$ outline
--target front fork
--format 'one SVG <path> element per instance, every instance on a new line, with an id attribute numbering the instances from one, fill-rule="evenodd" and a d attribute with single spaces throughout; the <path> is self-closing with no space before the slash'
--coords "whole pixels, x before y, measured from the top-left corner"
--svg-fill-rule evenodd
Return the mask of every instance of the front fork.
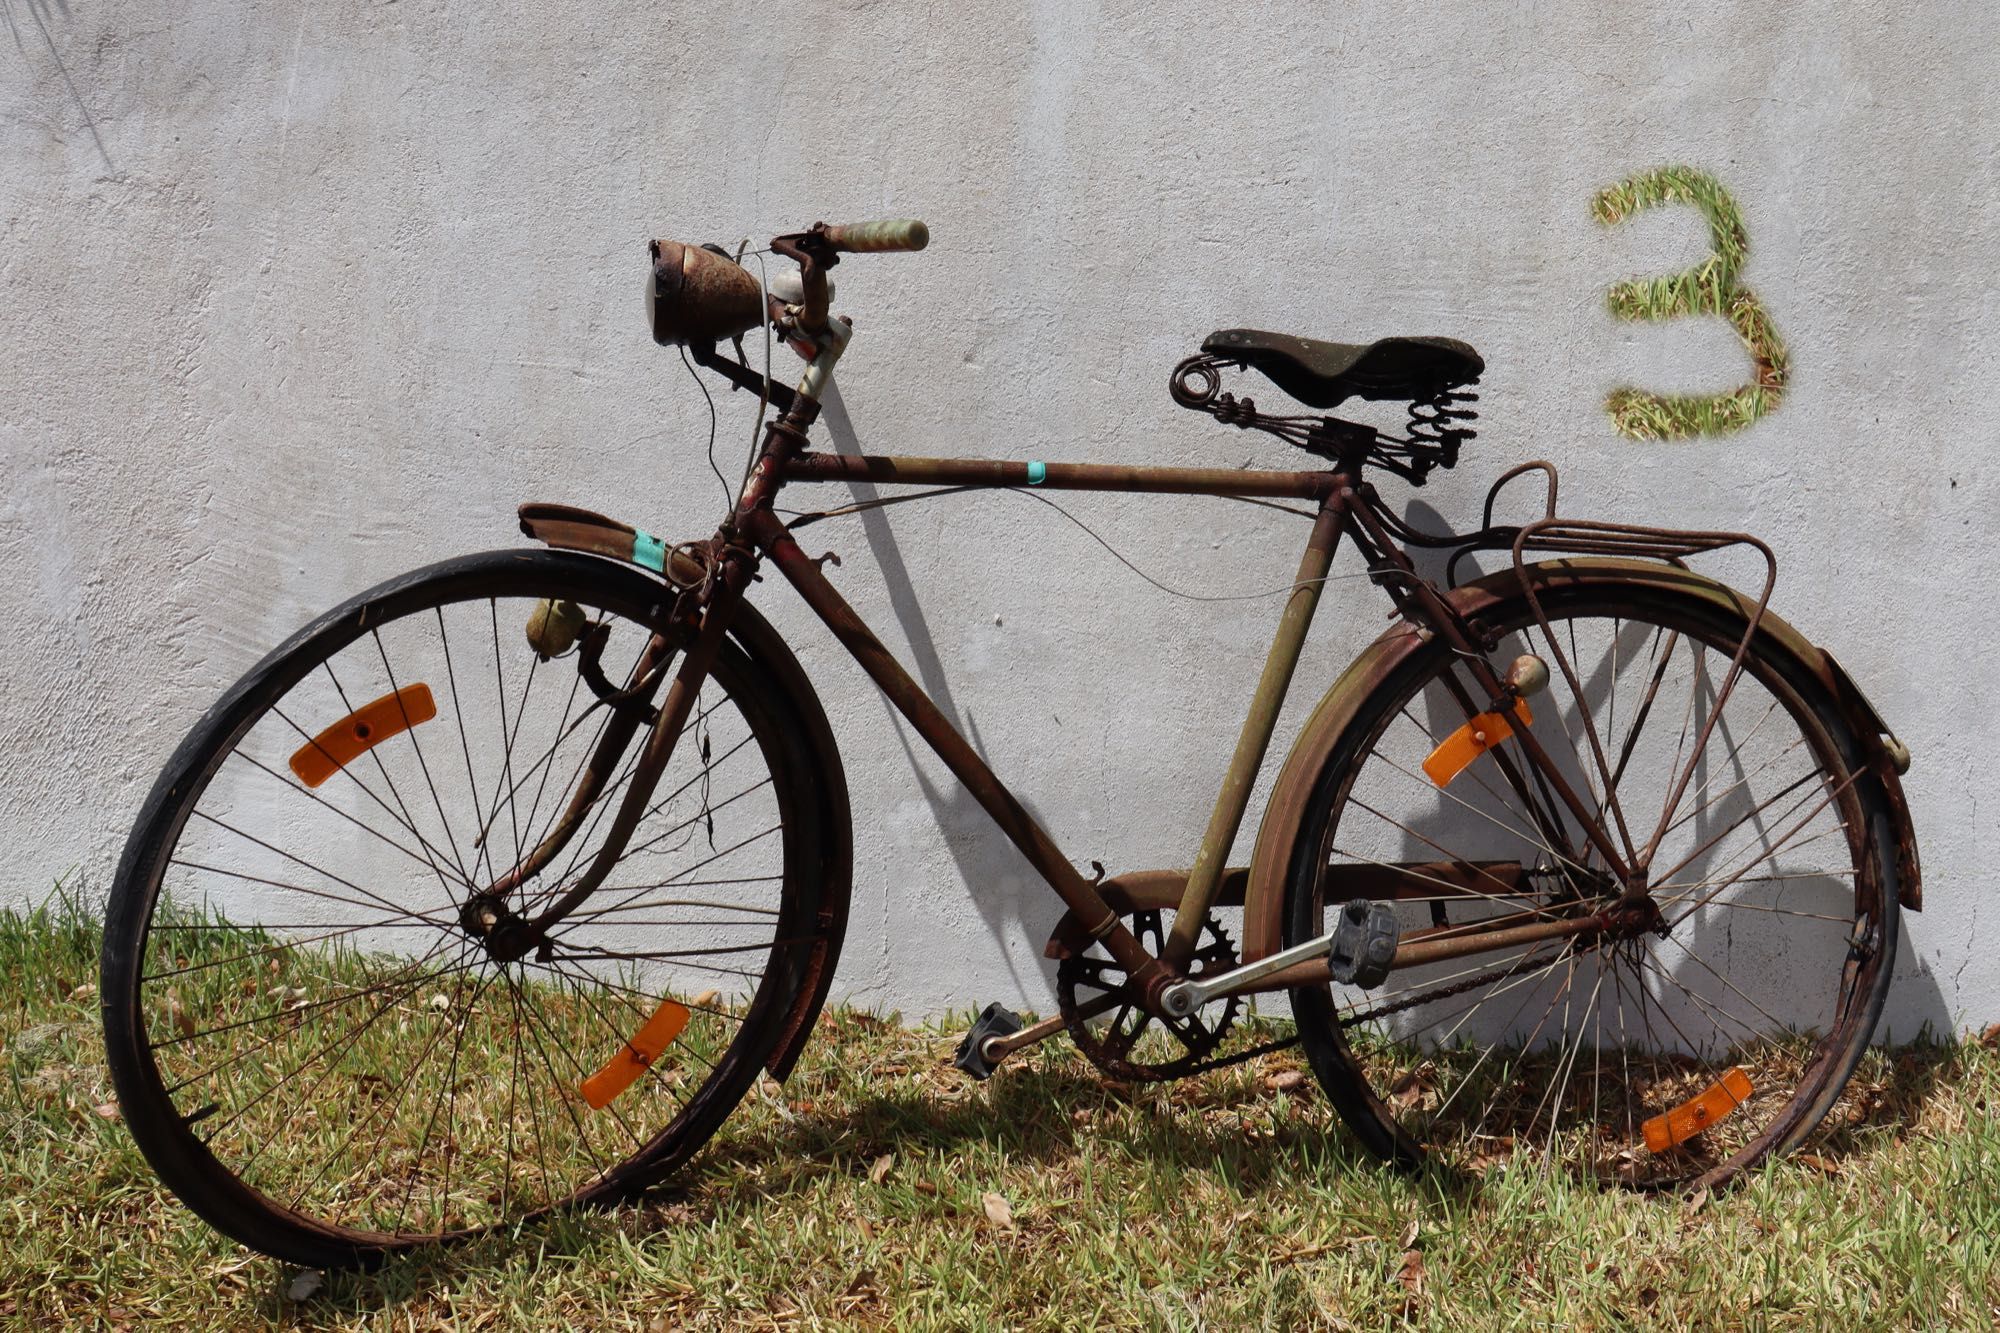
<path id="1" fill-rule="evenodd" d="M 645 814 L 728 633 L 731 616 L 754 572 L 755 558 L 748 550 L 718 542 L 719 556 L 708 581 L 693 642 L 682 657 L 632 771 L 629 784 L 603 842 L 581 877 L 558 900 L 530 918 L 508 908 L 507 896 L 545 869 L 572 839 L 592 806 L 597 802 L 639 728 L 640 717 L 632 704 L 644 707 L 657 686 L 660 667 L 671 658 L 672 649 L 664 635 L 656 633 L 634 671 L 631 702 L 618 706 L 558 826 L 523 861 L 475 897 L 467 924 L 485 936 L 489 952 L 500 961 L 512 961 L 549 946 L 549 932 L 593 894 L 622 859 L 629 840 Z"/>

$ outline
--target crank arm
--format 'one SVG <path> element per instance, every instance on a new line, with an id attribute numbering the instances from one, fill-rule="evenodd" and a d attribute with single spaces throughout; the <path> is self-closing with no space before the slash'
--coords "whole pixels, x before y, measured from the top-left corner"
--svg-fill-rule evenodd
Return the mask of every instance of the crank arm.
<path id="1" fill-rule="evenodd" d="M 1161 1008 L 1172 1017 L 1186 1017 L 1215 999 L 1251 990 L 1267 977 L 1298 965 L 1324 961 L 1333 944 L 1335 931 L 1269 955 L 1264 958 L 1212 976 L 1182 979 L 1168 986 L 1160 995 Z"/>
<path id="2" fill-rule="evenodd" d="M 1251 992 L 1275 991 L 1301 985 L 1324 984 L 1332 979 L 1327 960 L 1338 930 L 1212 977 L 1188 978 L 1172 984 L 1162 993 L 1162 1007 L 1173 1017 L 1187 1016 L 1215 999 Z M 1624 929 L 1631 921 L 1630 909 L 1620 908 L 1590 915 L 1459 934 L 1443 933 L 1408 939 L 1398 944 L 1390 969 L 1394 971 L 1543 941 Z"/>
<path id="3" fill-rule="evenodd" d="M 980 1054 L 989 1066 L 997 1066 L 1000 1061 L 1019 1050 L 1052 1037 L 1067 1029 L 1068 1023 L 1062 1015 L 1057 1014 L 1005 1036 L 990 1037 L 981 1046 Z"/>
<path id="4" fill-rule="evenodd" d="M 989 1065 L 996 1065 L 1009 1055 L 1057 1035 L 1066 1030 L 1070 1024 L 1064 1016 L 1057 1014 L 1007 1035 L 988 1038 L 981 1046 L 981 1055 Z M 1112 991 L 1083 1003 L 1078 1008 L 1078 1017 L 1083 1019 L 1093 1018 L 1131 1000 L 1119 992 Z"/>

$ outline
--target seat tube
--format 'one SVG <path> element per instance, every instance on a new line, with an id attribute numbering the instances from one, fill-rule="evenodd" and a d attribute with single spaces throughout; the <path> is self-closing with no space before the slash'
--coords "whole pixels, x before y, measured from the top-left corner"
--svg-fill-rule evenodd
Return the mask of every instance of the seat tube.
<path id="1" fill-rule="evenodd" d="M 1234 842 L 1299 659 L 1334 553 L 1345 527 L 1350 486 L 1341 485 L 1322 502 L 1231 761 L 1181 899 L 1161 960 L 1174 969 L 1183 969 L 1196 948 L 1202 923 L 1213 906 L 1226 859 Z"/>

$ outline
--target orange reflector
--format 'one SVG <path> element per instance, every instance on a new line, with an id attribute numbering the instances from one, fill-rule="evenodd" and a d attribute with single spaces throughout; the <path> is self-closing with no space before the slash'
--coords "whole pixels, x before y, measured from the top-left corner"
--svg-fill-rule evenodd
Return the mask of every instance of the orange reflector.
<path id="1" fill-rule="evenodd" d="M 320 733 L 291 756 L 290 767 L 307 787 L 316 788 L 362 753 L 412 727 L 436 717 L 437 708 L 427 684 L 415 683 L 370 702 Z"/>
<path id="2" fill-rule="evenodd" d="M 1732 1067 L 1707 1089 L 1689 1101 L 1659 1116 L 1652 1117 L 1643 1123 L 1642 1132 L 1648 1150 L 1656 1154 L 1682 1143 L 1728 1115 L 1751 1095 L 1753 1085 L 1741 1067 Z"/>
<path id="3" fill-rule="evenodd" d="M 1422 764 L 1425 774 L 1439 787 L 1444 787 L 1482 754 L 1513 735 L 1513 727 L 1508 718 L 1497 712 L 1480 713 L 1441 742 Z M 1532 725 L 1532 715 L 1526 700 L 1517 700 L 1514 712 L 1523 726 Z"/>
<path id="4" fill-rule="evenodd" d="M 670 999 L 663 999 L 652 1015 L 623 1047 L 604 1065 L 579 1085 L 586 1103 L 594 1109 L 602 1109 L 634 1082 L 683 1030 L 690 1016 L 688 1008 Z"/>

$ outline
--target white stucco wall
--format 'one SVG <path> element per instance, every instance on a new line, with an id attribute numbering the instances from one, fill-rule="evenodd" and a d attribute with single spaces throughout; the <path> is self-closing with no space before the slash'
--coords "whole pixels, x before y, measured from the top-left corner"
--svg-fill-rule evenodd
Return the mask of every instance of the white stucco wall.
<path id="1" fill-rule="evenodd" d="M 1465 337 L 1487 356 L 1481 439 L 1420 501 L 1460 521 L 1506 464 L 1553 458 L 1573 514 L 1759 531 L 1784 561 L 1778 608 L 1841 655 L 1917 755 L 1909 780 L 1930 907 L 1911 921 L 1889 1015 L 1895 1032 L 2000 1020 L 2000 908 L 1993 895 L 1997 520 L 1990 389 L 2000 368 L 2000 121 L 1983 6 L 1729 3 L 1400 6 L 713 4 L 339 5 L 2 0 L 10 33 L 0 45 L 0 452 L 0 700 L 0 896 L 26 900 L 65 874 L 101 888 L 152 775 L 202 707 L 299 621 L 385 576 L 443 555 L 513 543 L 517 500 L 561 499 L 694 537 L 716 518 L 701 396 L 643 330 L 636 300 L 647 237 L 758 238 L 817 219 L 917 214 L 934 227 L 927 254 L 851 260 L 838 275 L 859 332 L 827 420 L 837 444 L 894 452 L 1286 467 L 1284 446 L 1189 417 L 1167 399 L 1166 372 L 1212 328 L 1245 323 L 1340 339 L 1413 331 Z M 1076 857 L 1128 868 L 1189 860 L 1277 609 L 1273 601 L 1193 605 L 1159 596 L 1042 506 L 1007 497 L 897 509 L 818 531 L 847 558 L 835 579 Z M 856 908 L 840 981 L 857 1001 L 919 1013 L 997 999 L 1047 1004 L 1040 945 L 1057 905 L 928 755 L 913 763 L 883 704 L 816 626 L 770 588 L 761 599 L 818 674 L 849 763 L 858 836 Z M 1586 213 L 1597 187 L 1670 161 L 1713 170 L 1742 203 L 1753 247 L 1746 275 L 1793 349 L 1793 390 L 1780 412 L 1733 439 L 1644 445 L 1614 437 L 1599 404 L 1613 384 L 1719 390 L 1745 377 L 1744 357 L 1720 321 L 1619 325 L 1601 295 L 1619 277 L 1687 267 L 1705 244 L 1692 210 L 1659 211 L 1607 232 Z M 1203 500 L 1079 497 L 1072 507 L 1143 566 L 1196 591 L 1280 587 L 1297 559 L 1294 521 Z M 1382 614 L 1352 583 L 1331 589 L 1281 738 Z M 743 395 L 724 403 L 725 445 L 748 440 Z M 923 943 L 934 962 L 893 964 L 882 938 Z"/>

